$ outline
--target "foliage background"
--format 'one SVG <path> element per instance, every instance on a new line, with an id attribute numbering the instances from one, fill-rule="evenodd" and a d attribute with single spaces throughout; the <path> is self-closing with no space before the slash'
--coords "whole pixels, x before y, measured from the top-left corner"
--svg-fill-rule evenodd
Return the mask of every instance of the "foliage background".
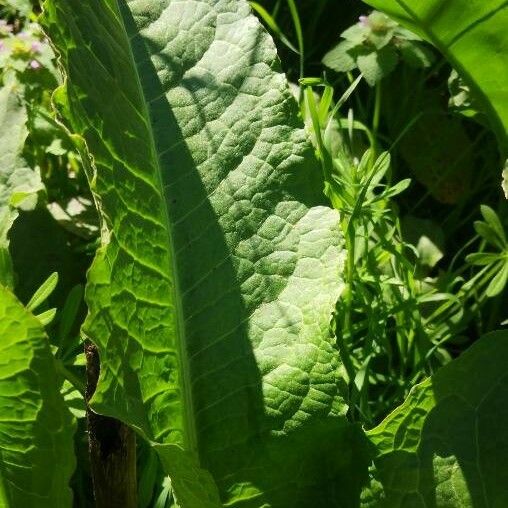
<path id="1" fill-rule="evenodd" d="M 343 214 L 342 230 L 348 245 L 346 291 L 337 304 L 333 327 L 347 380 L 350 405 L 348 418 L 368 429 L 376 425 L 404 400 L 413 386 L 464 352 L 478 337 L 507 325 L 508 246 L 505 234 L 508 210 L 500 185 L 501 158 L 496 140 L 463 82 L 436 50 L 382 18 L 366 18 L 370 10 L 358 1 L 282 2 L 273 0 L 252 5 L 273 34 L 283 66 L 299 100 L 302 116 L 324 167 L 329 202 Z M 62 392 L 79 422 L 74 444 L 79 458 L 72 485 L 77 506 L 90 506 L 90 479 L 86 451 L 83 393 L 84 365 L 79 329 L 86 312 L 82 297 L 86 274 L 98 243 L 98 221 L 79 155 L 70 136 L 54 118 L 50 96 L 61 80 L 52 50 L 36 22 L 40 4 L 18 0 L 0 1 L 0 78 L 4 95 L 15 98 L 15 113 L 24 117 L 24 127 L 13 142 L 9 116 L 3 116 L 0 138 L 4 143 L 18 143 L 15 161 L 21 170 L 0 190 L 1 219 L 14 223 L 8 234 L 0 229 L 2 282 L 26 305 L 52 272 L 58 272 L 58 283 L 36 310 L 47 315 L 47 330 L 62 379 Z M 171 503 L 171 488 L 151 449 L 139 442 L 140 505 L 161 507 Z M 357 27 L 350 40 L 339 37 L 348 27 Z M 373 33 L 382 39 L 366 43 Z M 359 68 L 366 77 L 358 82 Z M 388 150 L 392 158 L 381 155 Z"/>

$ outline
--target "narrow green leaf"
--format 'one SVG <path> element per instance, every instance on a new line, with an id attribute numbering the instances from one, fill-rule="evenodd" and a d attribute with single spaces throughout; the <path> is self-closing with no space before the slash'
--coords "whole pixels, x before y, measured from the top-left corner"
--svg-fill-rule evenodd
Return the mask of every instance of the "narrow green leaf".
<path id="1" fill-rule="evenodd" d="M 490 264 L 500 260 L 500 253 L 480 252 L 477 253 L 473 253 L 466 256 L 466 262 L 475 265 L 482 266 Z"/>
<path id="2" fill-rule="evenodd" d="M 58 273 L 54 272 L 47 278 L 35 293 L 30 300 L 27 305 L 27 310 L 32 311 L 36 309 L 47 300 L 47 299 L 55 289 L 58 282 Z"/>
<path id="3" fill-rule="evenodd" d="M 60 347 L 65 348 L 69 343 L 71 331 L 76 320 L 83 297 L 83 286 L 80 284 L 73 287 L 67 297 L 64 306 L 59 315 L 58 337 L 60 342 Z"/>
<path id="4" fill-rule="evenodd" d="M 40 322 L 44 327 L 51 323 L 53 320 L 56 314 L 56 308 L 52 308 L 47 310 L 40 314 L 34 316 L 40 321 Z"/>
<path id="5" fill-rule="evenodd" d="M 487 223 L 495 233 L 499 240 L 502 246 L 507 244 L 506 237 L 503 226 L 498 216 L 494 210 L 490 207 L 486 205 L 481 205 L 480 207 L 482 215 Z"/>
<path id="6" fill-rule="evenodd" d="M 370 5 L 384 12 L 435 45 L 456 69 L 474 94 L 483 110 L 487 114 L 504 150 L 508 150 L 508 102 L 507 97 L 508 67 L 505 62 L 508 51 L 508 1 L 499 0 L 363 0 Z"/>
<path id="7" fill-rule="evenodd" d="M 497 247 L 503 251 L 505 246 L 500 239 L 497 233 L 490 225 L 485 222 L 481 221 L 474 221 L 474 228 L 479 235 L 487 242 L 493 246 Z"/>
<path id="8" fill-rule="evenodd" d="M 486 290 L 486 295 L 489 297 L 493 297 L 499 295 L 504 289 L 508 280 L 508 261 L 505 261 L 501 266 L 499 271 L 494 277 L 489 284 Z"/>
<path id="9" fill-rule="evenodd" d="M 151 448 L 147 448 L 142 455 L 138 453 L 138 464 L 142 466 L 137 468 L 139 472 L 138 491 L 138 502 L 139 508 L 153 508 L 152 498 L 156 484 L 160 482 L 159 468 L 160 469 L 158 457 L 155 451 Z"/>
<path id="10" fill-rule="evenodd" d="M 434 376 L 414 388 L 406 401 L 378 426 L 367 434 L 378 450 L 375 465 L 374 478 L 364 498 L 370 500 L 365 506 L 392 508 L 404 507 L 469 508 L 486 508 L 508 506 L 508 465 L 504 459 L 508 453 L 508 442 L 505 438 L 508 424 L 508 413 L 505 402 L 508 396 L 508 377 L 505 369 L 508 359 L 508 332 L 502 331 L 486 335 L 458 358 L 439 370 Z"/>
<path id="11" fill-rule="evenodd" d="M 389 199 L 405 191 L 409 187 L 411 183 L 411 179 L 407 178 L 400 181 L 383 192 L 382 192 L 380 196 L 373 199 L 373 202 L 377 201 L 381 199 Z"/>
<path id="12" fill-rule="evenodd" d="M 335 117 L 336 114 L 342 106 L 346 102 L 356 89 L 361 80 L 364 77 L 360 74 L 350 85 L 339 99 L 333 108 L 329 115 L 329 119 L 324 131 L 323 136 L 324 140 L 328 138 L 333 126 L 335 121 L 336 121 L 339 128 L 343 128 L 343 126 L 340 119 L 337 120 Z M 366 129 L 362 124 L 357 123 L 359 129 L 365 130 Z"/>
<path id="13" fill-rule="evenodd" d="M 154 508 L 167 508 L 169 499 L 172 493 L 172 488 L 171 483 L 168 477 L 165 477 L 163 485 L 163 489 L 156 501 Z M 175 505 L 171 505 L 172 508 Z"/>
<path id="14" fill-rule="evenodd" d="M 304 41 L 303 32 L 297 7 L 294 0 L 287 0 L 288 5 L 294 28 L 297 39 L 298 47 L 298 51 L 300 58 L 300 78 L 303 77 L 304 63 Z"/>
<path id="15" fill-rule="evenodd" d="M 60 394 L 55 366 L 48 341 L 40 322 L 29 313 L 17 300 L 10 291 L 0 285 L 0 507 L 5 508 L 70 508 L 72 504 L 72 495 L 69 484 L 75 465 L 73 437 L 75 423 Z"/>
<path id="16" fill-rule="evenodd" d="M 302 86 L 311 86 L 309 87 L 324 85 L 324 81 L 322 77 L 306 77 L 298 79 L 298 83 Z"/>
<path id="17" fill-rule="evenodd" d="M 298 50 L 289 40 L 282 31 L 276 21 L 264 7 L 257 2 L 253 1 L 249 1 L 249 3 L 252 8 L 261 18 L 266 24 L 274 33 L 287 47 L 297 54 L 299 54 Z"/>

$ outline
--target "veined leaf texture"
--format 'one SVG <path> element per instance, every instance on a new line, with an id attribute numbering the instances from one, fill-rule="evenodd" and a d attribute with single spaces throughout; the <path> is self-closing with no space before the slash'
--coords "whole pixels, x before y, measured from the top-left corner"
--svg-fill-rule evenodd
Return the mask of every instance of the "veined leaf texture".
<path id="1" fill-rule="evenodd" d="M 48 339 L 40 322 L 24 308 L 10 290 L 0 284 L 0 502 L 0 508 L 32 507 L 37 508 L 68 508 L 72 502 L 72 494 L 69 484 L 75 465 L 73 434 L 75 429 L 75 422 L 60 393 L 60 388 L 54 360 Z"/>
<path id="2" fill-rule="evenodd" d="M 272 42 L 244 1 L 233 0 L 173 1 L 109 0 L 49 0 L 45 6 L 45 25 L 65 68 L 66 83 L 54 97 L 70 130 L 79 135 L 82 151 L 90 154 L 88 176 L 102 219 L 102 244 L 90 271 L 86 298 L 90 310 L 83 332 L 100 347 L 101 377 L 91 406 L 97 411 L 129 423 L 155 445 L 170 476 L 181 507 L 230 506 L 327 507 L 354 499 L 362 477 L 350 465 L 362 457 L 339 443 L 356 439 L 356 428 L 345 423 L 346 406 L 340 392 L 339 357 L 329 330 L 332 312 L 341 291 L 342 249 L 337 212 L 323 205 L 321 173 L 305 135 Z"/>

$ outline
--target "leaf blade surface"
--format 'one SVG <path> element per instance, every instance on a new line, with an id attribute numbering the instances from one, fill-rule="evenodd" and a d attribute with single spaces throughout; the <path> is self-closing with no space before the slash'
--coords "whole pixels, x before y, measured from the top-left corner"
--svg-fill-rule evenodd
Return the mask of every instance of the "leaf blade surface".
<path id="1" fill-rule="evenodd" d="M 258 506 L 264 502 L 280 506 L 305 506 L 311 498 L 317 507 L 341 496 L 320 476 L 326 440 L 342 439 L 345 430 L 337 355 L 329 331 L 331 313 L 341 290 L 342 248 L 336 212 L 324 206 L 318 168 L 278 62 L 273 44 L 243 1 L 82 2 L 47 1 L 46 24 L 67 72 L 66 90 L 60 92 L 61 108 L 73 131 L 81 135 L 94 158 L 88 174 L 103 220 L 102 246 L 90 272 L 87 299 L 91 312 L 84 330 L 100 348 L 103 370 L 93 403 L 96 410 L 132 424 L 161 450 L 171 446 L 191 452 L 213 475 L 224 501 L 232 506 Z M 331 461 L 332 476 L 344 467 L 345 457 Z M 313 448 L 308 464 L 301 465 L 301 455 Z"/>
<path id="2" fill-rule="evenodd" d="M 26 506 L 37 508 L 67 508 L 72 506 L 72 495 L 69 484 L 75 465 L 73 436 L 75 424 L 61 397 L 54 362 L 47 337 L 40 322 L 29 313 L 9 290 L 0 285 L 0 485 L 0 506 L 7 508 Z"/>
<path id="3" fill-rule="evenodd" d="M 508 393 L 508 379 L 505 366 L 508 359 L 508 336 L 504 330 L 485 335 L 457 359 L 439 370 L 430 378 L 414 388 L 406 401 L 394 411 L 377 427 L 366 433 L 377 449 L 375 480 L 370 487 L 372 498 L 364 506 L 393 507 L 467 507 L 483 508 L 506 505 L 508 496 L 505 486 L 508 476 L 508 468 L 504 461 L 508 448 L 506 433 L 508 414 L 504 404 Z"/>

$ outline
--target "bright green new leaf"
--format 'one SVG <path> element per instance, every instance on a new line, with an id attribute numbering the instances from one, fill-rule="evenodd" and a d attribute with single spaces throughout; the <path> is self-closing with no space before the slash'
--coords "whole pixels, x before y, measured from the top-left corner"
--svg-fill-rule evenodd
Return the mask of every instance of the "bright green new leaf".
<path id="1" fill-rule="evenodd" d="M 37 290 L 29 301 L 26 306 L 28 310 L 32 312 L 45 302 L 57 286 L 58 280 L 58 272 L 53 272 L 43 283 Z"/>
<path id="2" fill-rule="evenodd" d="M 496 236 L 498 241 L 502 248 L 507 246 L 507 242 L 506 237 L 503 226 L 499 217 L 495 211 L 490 207 L 486 205 L 481 205 L 480 207 L 481 213 L 484 219 Z"/>
<path id="3" fill-rule="evenodd" d="M 337 213 L 324 205 L 319 169 L 298 117 L 298 109 L 280 69 L 274 45 L 244 1 L 47 0 L 44 24 L 60 55 L 68 80 L 55 97 L 70 129 L 81 136 L 92 157 L 89 178 L 102 218 L 102 245 L 90 271 L 86 295 L 90 313 L 83 331 L 99 346 L 102 365 L 98 389 L 91 403 L 95 410 L 127 422 L 154 444 L 171 479 L 176 498 L 183 508 L 218 506 L 217 489 L 226 506 L 292 508 L 353 503 L 363 476 L 350 464 L 363 456 L 351 446 L 358 429 L 347 426 L 343 417 L 346 407 L 339 391 L 338 355 L 329 331 L 332 310 L 341 291 L 342 249 Z"/>
<path id="4" fill-rule="evenodd" d="M 393 508 L 487 508 L 508 506 L 508 465 L 505 459 L 508 453 L 506 430 L 508 423 L 508 409 L 506 405 L 508 394 L 508 331 L 488 333 L 457 359 L 442 368 L 428 380 L 415 387 L 406 401 L 368 434 L 377 451 L 375 478 L 365 498 L 365 506 Z"/>
<path id="5" fill-rule="evenodd" d="M 75 465 L 73 436 L 74 432 L 74 420 L 65 406 L 59 390 L 54 362 L 48 340 L 39 321 L 29 313 L 9 290 L 0 285 L 0 508 L 70 508 L 72 504 L 72 495 L 69 484 Z"/>
<path id="6" fill-rule="evenodd" d="M 488 116 L 504 150 L 508 150 L 508 70 L 505 59 L 508 52 L 508 1 L 502 0 L 363 0 L 368 4 L 384 12 L 417 33 L 437 47 L 459 73 L 478 100 L 478 104 Z"/>
<path id="7" fill-rule="evenodd" d="M 504 262 L 499 263 L 498 266 L 499 270 L 493 278 L 489 284 L 486 290 L 486 295 L 489 297 L 493 297 L 499 295 L 504 289 L 508 280 L 508 260 L 505 259 Z"/>

